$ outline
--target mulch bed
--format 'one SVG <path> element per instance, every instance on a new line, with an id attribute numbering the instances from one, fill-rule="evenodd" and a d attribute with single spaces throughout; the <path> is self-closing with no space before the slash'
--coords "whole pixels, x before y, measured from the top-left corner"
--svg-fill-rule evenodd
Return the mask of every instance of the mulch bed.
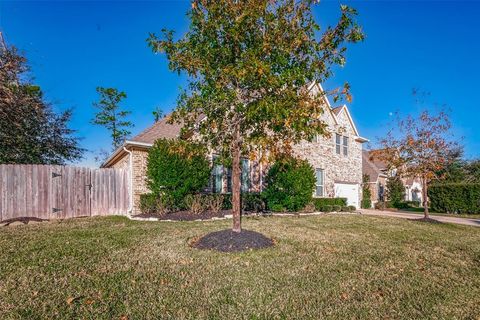
<path id="1" fill-rule="evenodd" d="M 230 229 L 228 229 L 210 233 L 202 237 L 190 245 L 194 248 L 212 250 L 223 252 L 239 252 L 252 249 L 258 249 L 271 247 L 275 244 L 273 240 L 257 232 L 248 230 L 243 230 L 240 232 L 235 232 Z"/>
<path id="2" fill-rule="evenodd" d="M 186 210 L 182 211 L 171 212 L 166 214 L 161 215 L 157 214 L 142 214 L 136 215 L 133 217 L 144 218 L 155 218 L 161 220 L 187 221 L 203 220 L 207 220 L 213 218 L 222 218 L 226 215 L 232 214 L 231 210 L 222 210 L 217 213 L 210 211 L 205 211 L 199 214 L 193 214 L 191 211 Z"/>

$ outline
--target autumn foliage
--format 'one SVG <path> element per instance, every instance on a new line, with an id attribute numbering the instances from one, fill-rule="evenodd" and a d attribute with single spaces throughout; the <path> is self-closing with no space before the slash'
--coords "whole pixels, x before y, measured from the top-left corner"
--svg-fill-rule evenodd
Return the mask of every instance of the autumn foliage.
<path id="1" fill-rule="evenodd" d="M 423 201 L 425 218 L 428 218 L 428 206 L 427 193 L 429 185 L 433 180 L 437 180 L 442 178 L 439 174 L 442 170 L 446 168 L 454 161 L 458 155 L 460 148 L 457 142 L 451 139 L 452 135 L 450 131 L 451 125 L 448 115 L 444 111 L 434 115 L 428 111 L 422 111 L 418 117 L 408 116 L 403 119 L 397 116 L 396 126 L 391 129 L 384 138 L 380 139 L 380 144 L 383 148 L 373 152 L 372 157 L 382 160 L 387 164 L 389 171 L 395 170 L 396 174 L 402 177 L 419 178 L 422 182 Z"/>
<path id="2" fill-rule="evenodd" d="M 180 95 L 178 105 L 171 120 L 185 123 L 184 130 L 196 129 L 205 144 L 232 162 L 232 178 L 233 230 L 240 231 L 240 156 L 259 157 L 289 152 L 293 144 L 303 139 L 310 139 L 317 135 L 326 135 L 326 124 L 318 120 L 323 111 L 322 94 L 314 95 L 307 89 L 310 83 L 324 81 L 331 76 L 333 67 L 345 64 L 346 44 L 363 40 L 363 34 L 355 22 L 356 11 L 346 6 L 340 6 L 340 18 L 334 27 L 322 28 L 323 34 L 319 33 L 320 27 L 315 20 L 311 9 L 318 1 L 308 0 L 293 1 L 279 0 L 215 1 L 202 0 L 193 2 L 189 13 L 190 27 L 186 34 L 178 40 L 174 39 L 174 31 L 163 30 L 162 35 L 151 34 L 148 42 L 153 51 L 165 53 L 172 71 L 189 75 L 189 85 Z M 347 93 L 348 85 L 336 93 Z M 203 117 L 202 121 L 198 122 L 199 117 Z"/>

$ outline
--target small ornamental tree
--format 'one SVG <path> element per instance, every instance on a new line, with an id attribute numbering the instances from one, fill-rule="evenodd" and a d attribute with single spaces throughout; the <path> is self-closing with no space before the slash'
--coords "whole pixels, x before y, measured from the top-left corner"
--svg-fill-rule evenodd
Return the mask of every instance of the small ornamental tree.
<path id="1" fill-rule="evenodd" d="M 364 35 L 355 23 L 356 10 L 341 5 L 341 15 L 336 26 L 323 29 L 322 35 L 312 13 L 312 7 L 318 2 L 314 0 L 277 0 L 216 1 L 194 0 L 188 14 L 190 24 L 189 31 L 180 39 L 175 41 L 173 31 L 164 30 L 161 38 L 151 33 L 148 42 L 153 51 L 166 53 L 171 70 L 189 75 L 189 86 L 179 97 L 179 103 L 170 120 L 183 123 L 185 130 L 195 129 L 207 146 L 220 154 L 232 164 L 233 231 L 241 232 L 241 207 L 240 203 L 241 181 L 241 155 L 254 159 L 259 151 L 273 157 L 278 154 L 290 152 L 292 145 L 303 139 L 310 139 L 317 135 L 326 135 L 326 124 L 318 119 L 323 111 L 322 94 L 312 94 L 307 87 L 313 82 L 323 82 L 332 75 L 332 66 L 345 64 L 346 43 L 361 41 Z M 346 84 L 344 92 L 349 88 Z"/>
<path id="2" fill-rule="evenodd" d="M 442 178 L 438 174 L 456 160 L 460 149 L 458 143 L 450 139 L 452 135 L 450 131 L 451 124 L 446 113 L 442 112 L 434 115 L 427 111 L 424 111 L 416 118 L 409 116 L 404 119 L 397 117 L 397 126 L 393 128 L 387 133 L 386 137 L 379 141 L 383 149 L 375 151 L 372 156 L 386 162 L 389 170 L 395 169 L 398 176 L 403 177 L 416 177 L 421 179 L 422 183 L 422 194 L 425 220 L 429 218 L 428 199 L 427 194 L 429 185 L 432 181 Z"/>
<path id="3" fill-rule="evenodd" d="M 128 128 L 133 127 L 133 123 L 124 119 L 132 112 L 120 109 L 120 104 L 127 96 L 125 92 L 112 88 L 97 87 L 96 91 L 99 95 L 99 101 L 93 103 L 94 107 L 98 108 L 99 110 L 92 121 L 93 124 L 104 126 L 110 133 L 112 140 L 112 148 L 115 150 L 122 145 L 126 138 L 131 133 Z"/>
<path id="4" fill-rule="evenodd" d="M 147 167 L 147 183 L 149 188 L 157 197 L 161 195 L 164 197 L 165 203 L 177 208 L 183 207 L 184 203 L 184 198 L 189 194 L 200 192 L 208 186 L 210 174 L 210 167 L 208 159 L 206 157 L 207 152 L 206 148 L 199 144 L 181 140 L 163 139 L 159 139 L 149 151 Z"/>
<path id="5" fill-rule="evenodd" d="M 314 168 L 305 160 L 289 157 L 278 159 L 270 168 L 265 179 L 266 188 L 264 191 L 264 197 L 266 200 L 268 208 L 275 211 L 282 211 L 285 209 L 289 211 L 297 211 L 302 209 L 312 201 L 312 197 L 314 190 L 316 181 Z"/>
<path id="6" fill-rule="evenodd" d="M 400 204 L 405 201 L 405 187 L 401 178 L 398 174 L 393 175 L 393 176 L 388 178 L 386 184 L 386 197 L 392 207 L 393 206 L 394 208 L 398 208 L 402 205 Z"/>
<path id="7" fill-rule="evenodd" d="M 361 207 L 367 209 L 371 208 L 372 207 L 371 196 L 370 183 L 369 185 L 370 180 L 368 175 L 366 174 L 363 175 L 362 195 Z"/>

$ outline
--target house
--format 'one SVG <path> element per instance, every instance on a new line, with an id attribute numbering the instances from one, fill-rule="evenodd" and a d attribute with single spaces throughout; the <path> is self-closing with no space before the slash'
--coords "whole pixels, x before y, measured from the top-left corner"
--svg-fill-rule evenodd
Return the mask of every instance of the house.
<path id="1" fill-rule="evenodd" d="M 362 165 L 363 175 L 366 175 L 368 179 L 368 182 L 363 182 L 368 184 L 371 194 L 371 203 L 374 208 L 376 203 L 384 201 L 385 193 L 385 188 L 388 175 L 383 171 L 375 164 L 373 159 L 370 158 L 370 153 L 366 150 L 362 150 Z"/>
<path id="2" fill-rule="evenodd" d="M 362 145 L 369 140 L 361 137 L 346 105 L 332 108 L 327 97 L 324 97 L 325 112 L 321 116 L 323 121 L 327 124 L 331 137 L 318 137 L 311 141 L 303 141 L 293 147 L 294 154 L 309 161 L 315 170 L 317 180 L 314 197 L 343 197 L 347 198 L 348 205 L 359 207 L 361 196 L 362 170 Z M 131 176 L 131 190 L 133 202 L 132 213 L 139 213 L 139 203 L 140 195 L 149 192 L 146 182 L 147 157 L 149 149 L 158 138 L 178 138 L 182 127 L 178 124 L 169 124 L 165 117 L 131 139 L 127 141 L 108 158 L 102 167 L 121 167 L 130 168 Z M 242 191 L 261 191 L 263 187 L 263 179 L 268 168 L 260 163 L 246 159 L 242 159 Z M 231 179 L 230 170 L 219 165 L 213 167 L 210 191 L 226 193 L 230 192 Z M 315 93 L 322 89 L 320 85 L 313 83 L 308 89 Z M 210 158 L 214 159 L 215 155 L 211 153 Z"/>
<path id="3" fill-rule="evenodd" d="M 372 206 L 379 202 L 385 201 L 385 189 L 388 178 L 395 172 L 389 172 L 389 171 L 386 163 L 373 156 L 379 150 L 372 150 L 370 151 L 364 150 L 362 154 L 362 166 L 363 174 L 367 176 L 370 182 L 368 182 L 371 192 L 371 196 Z M 422 186 L 421 181 L 417 178 L 401 178 L 405 188 L 405 201 L 416 201 L 422 204 Z"/>

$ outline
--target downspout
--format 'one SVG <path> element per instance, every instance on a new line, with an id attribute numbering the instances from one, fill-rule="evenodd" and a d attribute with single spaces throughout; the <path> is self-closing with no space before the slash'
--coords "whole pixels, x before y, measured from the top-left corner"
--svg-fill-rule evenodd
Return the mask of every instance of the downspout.
<path id="1" fill-rule="evenodd" d="M 128 212 L 127 211 L 127 215 L 130 219 L 133 209 L 133 165 L 132 152 L 130 151 L 124 146 L 123 149 L 125 151 L 129 154 L 129 177 L 130 175 L 129 188 L 130 198 Z"/>

